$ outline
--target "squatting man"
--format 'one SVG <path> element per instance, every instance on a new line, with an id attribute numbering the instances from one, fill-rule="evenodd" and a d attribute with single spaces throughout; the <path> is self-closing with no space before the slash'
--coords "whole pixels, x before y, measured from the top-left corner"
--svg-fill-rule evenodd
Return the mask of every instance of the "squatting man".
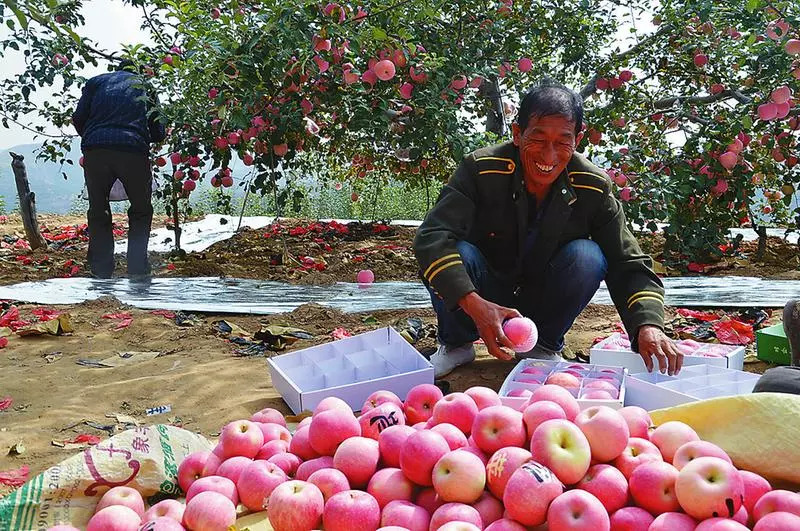
<path id="1" fill-rule="evenodd" d="M 512 359 L 512 343 L 501 330 L 504 320 L 522 315 L 533 320 L 539 329 L 539 341 L 531 351 L 515 354 L 519 358 L 560 360 L 566 333 L 605 279 L 612 299 L 631 338 L 632 349 L 641 355 L 649 371 L 654 369 L 654 359 L 661 371 L 673 374 L 680 370 L 684 358 L 664 332 L 664 287 L 652 268 L 652 260 L 643 252 L 628 226 L 607 174 L 575 150 L 582 138 L 583 106 L 578 93 L 547 79 L 524 94 L 509 142 L 477 150 L 464 158 L 417 231 L 414 247 L 422 278 L 429 291 L 438 320 L 438 348 L 431 358 L 436 377 L 442 377 L 454 369 L 475 359 L 473 342 L 481 337 L 491 355 L 504 360 Z"/>

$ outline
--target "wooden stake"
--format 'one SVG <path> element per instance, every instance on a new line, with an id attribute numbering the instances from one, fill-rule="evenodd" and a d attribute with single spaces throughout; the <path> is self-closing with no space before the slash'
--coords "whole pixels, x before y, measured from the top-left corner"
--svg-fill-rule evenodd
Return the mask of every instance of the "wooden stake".
<path id="1" fill-rule="evenodd" d="M 15 180 L 19 198 L 20 208 L 23 224 L 27 239 L 32 249 L 43 248 L 47 248 L 47 243 L 41 235 L 38 226 L 35 203 L 35 193 L 31 191 L 24 162 L 24 156 L 10 152 L 12 159 L 12 169 L 15 176 Z"/>

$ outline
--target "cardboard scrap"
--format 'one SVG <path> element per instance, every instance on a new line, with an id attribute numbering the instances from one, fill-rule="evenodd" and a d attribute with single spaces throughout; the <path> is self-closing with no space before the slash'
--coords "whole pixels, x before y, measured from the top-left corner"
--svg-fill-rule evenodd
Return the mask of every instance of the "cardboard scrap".
<path id="1" fill-rule="evenodd" d="M 313 339 L 313 335 L 299 328 L 279 325 L 263 325 L 259 331 L 253 335 L 254 339 L 262 341 L 267 345 L 270 350 L 280 351 L 302 339 Z"/>
<path id="2" fill-rule="evenodd" d="M 17 330 L 17 334 L 23 337 L 28 336 L 51 335 L 58 336 L 74 332 L 74 330 L 69 313 L 58 314 L 56 318 L 43 322 L 39 322 Z"/>

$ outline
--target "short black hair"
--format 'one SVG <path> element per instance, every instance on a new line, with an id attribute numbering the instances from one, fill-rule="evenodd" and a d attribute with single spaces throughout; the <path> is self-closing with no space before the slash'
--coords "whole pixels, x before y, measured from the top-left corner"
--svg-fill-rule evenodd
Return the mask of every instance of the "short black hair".
<path id="1" fill-rule="evenodd" d="M 582 129 L 584 112 L 582 100 L 576 92 L 563 85 L 549 78 L 545 78 L 538 84 L 527 91 L 521 102 L 516 121 L 523 132 L 527 127 L 531 117 L 540 118 L 546 116 L 558 115 L 563 116 L 574 122 L 576 138 Z"/>

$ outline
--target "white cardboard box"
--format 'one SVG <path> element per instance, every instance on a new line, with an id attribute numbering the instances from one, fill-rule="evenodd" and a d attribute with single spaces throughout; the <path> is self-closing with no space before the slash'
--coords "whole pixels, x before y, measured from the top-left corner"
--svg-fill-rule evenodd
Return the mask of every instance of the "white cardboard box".
<path id="1" fill-rule="evenodd" d="M 312 411 L 322 399 L 331 396 L 341 398 L 355 411 L 359 410 L 369 395 L 377 390 L 390 390 L 403 399 L 411 388 L 421 383 L 434 383 L 434 371 L 431 363 L 390 326 L 351 337 L 273 357 L 267 360 L 272 380 L 272 384 L 295 414 L 305 410 Z"/>
<path id="2" fill-rule="evenodd" d="M 590 363 L 611 366 L 619 366 L 627 368 L 630 374 L 647 372 L 644 362 L 639 354 L 628 350 L 623 350 L 617 345 L 608 346 L 609 343 L 614 343 L 620 336 L 620 332 L 616 332 L 607 338 L 590 348 Z M 718 348 L 722 345 L 711 343 L 700 343 L 704 346 L 696 352 L 700 355 L 684 355 L 683 367 L 694 365 L 708 365 L 739 370 L 743 369 L 745 350 L 744 346 L 723 345 L 730 348 L 730 352 L 724 357 L 708 357 L 702 356 L 702 351 L 712 347 Z M 653 359 L 655 367 L 657 367 L 657 360 Z"/>
<path id="3" fill-rule="evenodd" d="M 695 365 L 686 367 L 677 375 L 671 376 L 654 371 L 628 375 L 625 406 L 634 405 L 650 411 L 705 399 L 751 393 L 760 375 L 712 365 Z"/>
<path id="4" fill-rule="evenodd" d="M 619 367 L 604 366 L 566 362 L 560 362 L 526 359 L 519 362 L 509 374 L 500 388 L 499 395 L 503 404 L 519 410 L 528 400 L 528 396 L 509 396 L 509 394 L 518 391 L 533 391 L 544 384 L 532 381 L 537 380 L 544 382 L 550 374 L 557 372 L 573 371 L 581 376 L 581 387 L 577 389 L 568 389 L 577 399 L 581 409 L 603 405 L 618 409 L 624 405 L 626 394 L 626 380 L 627 370 Z M 590 399 L 581 397 L 584 392 L 584 386 L 592 381 L 602 379 L 613 383 L 618 392 L 618 398 L 610 400 L 606 399 Z M 519 381 L 526 375 L 523 371 L 529 368 L 541 371 L 540 375 L 531 375 L 530 382 Z"/>

